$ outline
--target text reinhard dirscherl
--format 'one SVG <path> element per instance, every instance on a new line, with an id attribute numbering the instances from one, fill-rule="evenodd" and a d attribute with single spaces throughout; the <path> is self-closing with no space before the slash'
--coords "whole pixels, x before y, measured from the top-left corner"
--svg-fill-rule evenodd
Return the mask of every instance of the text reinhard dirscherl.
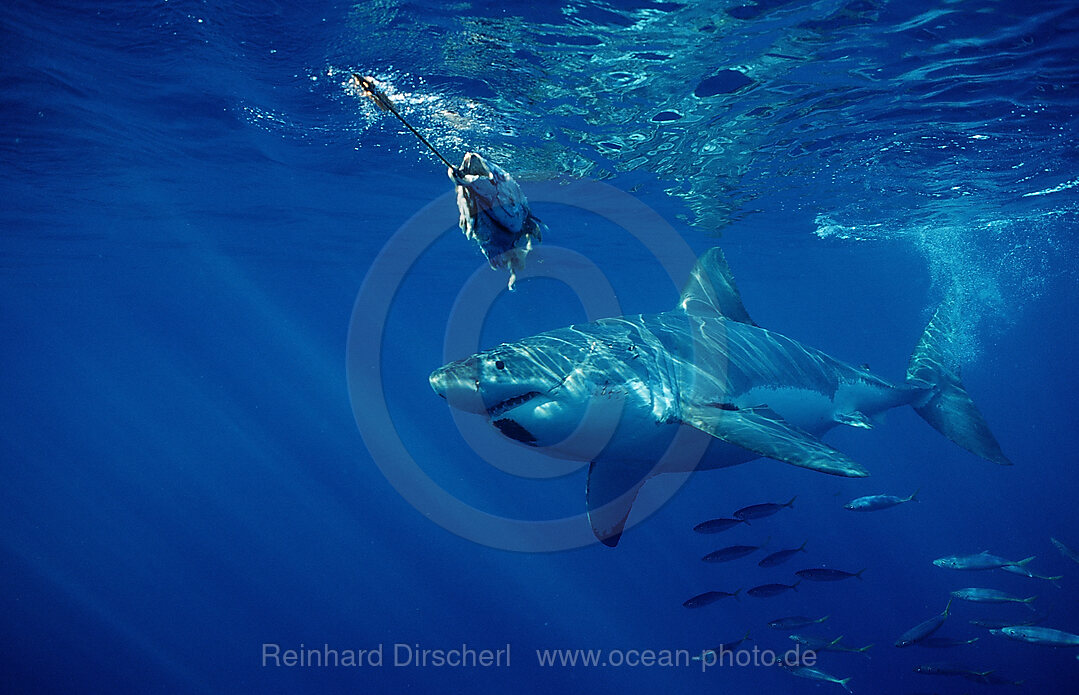
<path id="1" fill-rule="evenodd" d="M 399 667 L 502 668 L 510 666 L 510 643 L 499 649 L 477 649 L 465 644 L 449 648 L 425 648 L 418 644 L 396 643 L 388 647 L 380 644 L 368 649 L 356 649 L 352 648 L 336 649 L 327 644 L 316 648 L 307 647 L 302 643 L 296 648 L 282 649 L 278 643 L 262 643 L 262 667 L 296 667 L 313 668 L 364 667 L 377 668 L 385 666 Z"/>
<path id="2" fill-rule="evenodd" d="M 261 657 L 262 667 L 334 668 L 339 667 L 369 668 L 392 667 L 477 668 L 507 668 L 511 666 L 511 644 L 497 649 L 485 648 L 477 649 L 465 643 L 449 648 L 427 648 L 417 644 L 395 643 L 389 647 L 380 643 L 368 649 L 320 647 L 308 647 L 301 643 L 297 648 L 283 648 L 277 643 L 263 643 Z M 538 665 L 545 668 L 604 667 L 689 667 L 695 663 L 702 672 L 715 667 L 770 667 L 782 665 L 814 666 L 816 652 L 796 646 L 784 653 L 758 648 L 732 650 L 724 646 L 694 655 L 685 649 L 536 649 L 535 654 Z"/>

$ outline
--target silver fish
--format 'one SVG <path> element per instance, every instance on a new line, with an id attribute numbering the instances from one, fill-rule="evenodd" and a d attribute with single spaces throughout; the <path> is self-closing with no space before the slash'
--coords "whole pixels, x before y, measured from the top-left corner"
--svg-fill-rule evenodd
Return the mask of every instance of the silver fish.
<path id="1" fill-rule="evenodd" d="M 792 634 L 788 638 L 814 652 L 821 652 L 825 651 L 855 653 L 860 653 L 869 658 L 867 652 L 874 644 L 870 644 L 859 648 L 850 647 L 842 644 L 843 635 L 834 639 L 830 639 L 812 635 Z"/>
<path id="2" fill-rule="evenodd" d="M 1047 576 L 1036 574 L 1024 565 L 1006 565 L 1000 568 L 1000 569 L 1006 572 L 1034 579 L 1046 580 L 1053 584 L 1055 587 L 1060 588 L 1059 580 L 1063 578 L 1063 575 Z"/>
<path id="3" fill-rule="evenodd" d="M 906 647 L 921 641 L 927 638 L 939 629 L 949 615 L 952 599 L 950 599 L 943 612 L 923 622 L 912 628 L 899 637 L 895 643 L 895 647 Z"/>
<path id="4" fill-rule="evenodd" d="M 1001 557 L 993 555 L 986 550 L 978 554 L 967 556 L 946 556 L 932 561 L 935 566 L 949 569 L 970 571 L 996 569 L 1011 565 L 1024 566 L 1034 559 L 1034 556 L 1018 561 L 1011 561 Z"/>
<path id="5" fill-rule="evenodd" d="M 1039 645 L 1059 647 L 1079 647 L 1079 635 L 1074 634 L 1054 629 L 1035 626 L 1011 626 L 998 629 L 990 630 L 991 633 L 1011 639 Z"/>
<path id="6" fill-rule="evenodd" d="M 761 546 L 736 545 L 727 547 L 716 550 L 702 557 L 702 561 L 712 563 L 726 562 L 741 558 L 763 548 L 768 543 L 767 539 Z"/>
<path id="7" fill-rule="evenodd" d="M 976 670 L 963 665 L 944 663 L 938 664 L 928 664 L 916 666 L 914 672 L 926 675 L 951 676 L 958 676 L 963 677 L 974 682 L 986 682 L 984 679 L 988 677 L 992 672 L 992 670 Z"/>
<path id="8" fill-rule="evenodd" d="M 861 497 L 854 500 L 843 506 L 847 510 L 864 512 L 881 510 L 893 507 L 911 501 L 917 501 L 918 489 L 913 494 L 905 498 L 885 494 Z"/>
<path id="9" fill-rule="evenodd" d="M 779 630 L 792 629 L 797 629 L 826 621 L 830 617 L 827 615 L 816 619 L 803 616 L 792 616 L 780 618 L 773 620 L 768 623 L 769 627 Z"/>
<path id="10" fill-rule="evenodd" d="M 736 598 L 742 589 L 739 589 L 732 593 L 720 591 L 709 591 L 690 598 L 683 602 L 683 606 L 687 608 L 699 608 L 710 604 L 725 598 Z"/>
<path id="11" fill-rule="evenodd" d="M 1067 546 L 1062 542 L 1055 538 L 1051 537 L 1050 539 L 1053 544 L 1065 558 L 1067 558 L 1079 564 L 1079 553 L 1078 553 Z"/>
<path id="12" fill-rule="evenodd" d="M 806 552 L 805 548 L 807 541 L 797 548 L 786 549 L 775 552 L 767 556 L 758 562 L 759 567 L 772 567 L 777 566 L 786 562 L 792 557 L 799 552 Z"/>
<path id="13" fill-rule="evenodd" d="M 800 580 L 791 585 L 775 583 L 757 586 L 747 590 L 747 594 L 759 598 L 776 596 L 791 590 L 795 590 Z"/>
<path id="14" fill-rule="evenodd" d="M 704 650 L 700 655 L 691 657 L 691 660 L 698 661 L 708 657 L 708 655 L 712 655 L 712 658 L 717 658 L 724 654 L 732 652 L 743 643 L 750 639 L 750 630 L 747 630 L 742 638 L 729 642 L 723 643 L 713 648 Z"/>
<path id="15" fill-rule="evenodd" d="M 945 637 L 930 636 L 916 643 L 919 647 L 940 648 L 950 648 L 969 645 L 979 640 L 978 637 L 967 639 L 961 639 Z"/>
<path id="16" fill-rule="evenodd" d="M 975 587 L 956 590 L 951 592 L 952 596 L 961 600 L 972 602 L 985 603 L 1020 603 L 1025 605 L 1032 610 L 1035 610 L 1029 605 L 1038 597 L 1034 596 L 1026 598 L 1020 598 L 999 590 Z"/>
<path id="17" fill-rule="evenodd" d="M 825 648 L 838 645 L 843 638 L 843 636 L 830 639 L 813 635 L 805 635 L 796 633 L 788 636 L 789 639 L 813 651 L 823 651 Z"/>
<path id="18" fill-rule="evenodd" d="M 717 518 L 701 522 L 692 529 L 698 533 L 707 534 L 718 533 L 738 525 L 748 523 L 744 520 L 740 519 Z"/>
<path id="19" fill-rule="evenodd" d="M 795 496 L 785 503 L 764 503 L 747 506 L 734 512 L 733 517 L 746 521 L 753 519 L 758 519 L 773 515 L 785 508 L 792 508 L 796 497 Z"/>
<path id="20" fill-rule="evenodd" d="M 861 579 L 862 574 L 866 568 L 854 573 L 836 569 L 828 568 L 810 568 L 795 572 L 796 575 L 804 579 L 821 582 L 828 581 L 838 581 L 854 577 Z"/>
<path id="21" fill-rule="evenodd" d="M 995 619 L 972 619 L 968 621 L 970 624 L 990 630 L 1013 626 L 1027 626 L 1040 624 L 1046 620 L 1049 616 L 1048 612 L 1034 615 L 1030 620 L 1019 622 L 1014 619 L 1003 620 Z"/>
<path id="22" fill-rule="evenodd" d="M 834 683 L 842 686 L 848 692 L 852 692 L 848 684 L 851 679 L 849 678 L 840 679 L 820 670 L 806 666 L 791 665 L 784 663 L 780 663 L 780 667 L 795 676 L 823 682 Z"/>

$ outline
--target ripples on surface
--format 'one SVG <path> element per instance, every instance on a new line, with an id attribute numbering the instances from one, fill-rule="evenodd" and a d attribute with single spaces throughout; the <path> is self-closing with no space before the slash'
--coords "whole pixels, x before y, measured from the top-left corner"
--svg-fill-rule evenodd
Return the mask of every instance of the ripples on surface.
<path id="1" fill-rule="evenodd" d="M 285 14 L 284 7 L 243 2 L 215 11 L 190 2 L 170 2 L 153 10 L 66 8 L 83 20 L 59 25 L 50 12 L 5 12 L 10 53 L 21 55 L 25 69 L 2 77 L 14 137 L 0 143 L 19 210 L 0 211 L 0 221 L 21 234 L 55 233 L 72 222 L 55 207 L 57 192 L 39 181 L 64 180 L 63 199 L 113 209 L 141 222 L 162 216 L 161 199 L 113 201 L 123 192 L 141 190 L 131 173 L 150 160 L 179 163 L 153 172 L 176 213 L 219 215 L 236 202 L 213 187 L 186 196 L 175 174 L 193 161 L 212 173 L 228 163 L 262 170 L 267 158 L 310 177 L 355 172 L 354 146 L 372 170 L 389 169 L 406 157 L 429 164 L 428 157 L 401 127 L 341 88 L 350 69 L 377 75 L 411 121 L 451 158 L 470 148 L 485 153 L 523 180 L 559 176 L 611 178 L 657 202 L 666 191 L 685 203 L 686 220 L 707 236 L 760 210 L 777 211 L 783 224 L 760 234 L 909 243 L 923 254 L 940 294 L 954 286 L 988 315 L 1038 293 L 1052 275 L 1071 274 L 1079 191 L 1074 143 L 1079 100 L 1079 13 L 1070 2 L 1015 3 L 781 2 L 574 1 L 535 7 L 508 2 L 434 3 L 369 0 L 342 10 Z M 309 212 L 278 203 L 269 192 L 260 204 L 278 219 L 305 220 Z M 304 146 L 293 148 L 237 136 L 250 125 Z"/>
<path id="2" fill-rule="evenodd" d="M 677 3 L 659 1 L 627 3 L 571 2 L 526 19 L 500 4 L 479 3 L 441 11 L 387 2 L 357 3 L 350 16 L 352 31 L 368 39 L 351 46 L 356 64 L 398 84 L 409 109 L 447 150 L 478 149 L 526 177 L 559 174 L 605 178 L 643 169 L 688 206 L 687 222 L 712 233 L 755 206 L 783 206 L 817 223 L 793 232 L 843 240 L 903 240 L 920 249 L 940 292 L 953 291 L 980 304 L 982 312 L 1000 310 L 1006 295 L 1035 296 L 1058 261 L 1076 220 L 1074 132 L 1079 72 L 1076 46 L 1079 12 L 1068 2 L 1023 4 L 972 2 L 933 4 L 850 2 Z"/>

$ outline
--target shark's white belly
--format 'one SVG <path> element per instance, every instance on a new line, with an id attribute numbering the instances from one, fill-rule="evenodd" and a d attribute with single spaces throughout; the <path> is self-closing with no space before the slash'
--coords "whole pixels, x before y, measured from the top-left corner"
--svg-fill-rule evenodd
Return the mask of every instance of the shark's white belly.
<path id="1" fill-rule="evenodd" d="M 657 421 L 654 411 L 635 407 L 619 398 L 596 398 L 589 404 L 587 416 L 577 425 L 572 435 L 543 449 L 554 456 L 579 460 L 626 461 L 659 461 L 668 450 L 681 424 L 677 420 Z M 832 399 L 814 390 L 782 387 L 755 388 L 739 396 L 733 403 L 742 409 L 765 404 L 795 426 L 818 435 L 835 425 L 836 405 Z M 722 468 L 753 460 L 758 455 L 740 447 L 717 441 L 710 445 L 704 457 L 680 458 L 674 461 L 672 471 Z"/>
<path id="2" fill-rule="evenodd" d="M 778 414 L 785 420 L 801 429 L 814 434 L 819 434 L 836 425 L 836 404 L 832 397 L 815 390 L 792 387 L 774 386 L 754 388 L 738 396 L 734 403 L 741 408 L 751 408 L 759 406 L 766 406 Z"/>
<path id="3" fill-rule="evenodd" d="M 560 408 L 555 405 L 545 413 L 540 407 L 525 425 L 536 432 L 573 432 L 561 440 L 542 447 L 544 451 L 558 457 L 585 461 L 608 460 L 658 461 L 666 451 L 678 428 L 678 423 L 659 418 L 650 399 L 638 397 L 644 392 L 635 393 L 622 390 L 617 393 L 593 393 L 584 408 Z M 561 417 L 574 418 L 580 411 L 586 414 L 578 421 L 560 422 Z"/>

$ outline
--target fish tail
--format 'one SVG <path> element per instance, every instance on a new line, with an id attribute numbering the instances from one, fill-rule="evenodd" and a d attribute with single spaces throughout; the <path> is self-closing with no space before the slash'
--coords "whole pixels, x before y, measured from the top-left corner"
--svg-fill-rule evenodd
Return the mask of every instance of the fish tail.
<path id="1" fill-rule="evenodd" d="M 959 306 L 954 297 L 941 304 L 926 328 L 910 359 L 905 383 L 923 391 L 922 395 L 914 399 L 911 405 L 920 416 L 935 429 L 958 445 L 987 460 L 1002 465 L 1011 465 L 989 428 L 982 415 L 962 385 L 959 367 L 951 346 L 958 322 Z"/>
<path id="2" fill-rule="evenodd" d="M 738 588 L 732 595 L 736 601 L 740 601 L 739 596 L 739 594 L 742 590 L 742 588 Z"/>
<path id="3" fill-rule="evenodd" d="M 797 495 L 795 495 L 786 503 L 782 506 L 785 507 L 792 508 L 794 502 L 797 497 Z"/>
<path id="4" fill-rule="evenodd" d="M 791 589 L 797 591 L 797 585 L 801 583 L 802 579 L 798 579 L 795 583 L 791 585 Z"/>
<path id="5" fill-rule="evenodd" d="M 848 692 L 852 692 L 848 684 L 852 677 L 848 677 L 843 679 L 838 680 L 835 682 L 843 687 Z"/>
<path id="6" fill-rule="evenodd" d="M 821 623 L 822 623 L 827 620 L 831 616 L 829 615 L 831 614 L 827 615 L 814 622 Z"/>
<path id="7" fill-rule="evenodd" d="M 948 616 L 950 615 L 950 606 L 951 606 L 954 599 L 954 597 L 950 597 L 943 612 L 943 615 L 947 617 Z"/>
<path id="8" fill-rule="evenodd" d="M 805 547 L 808 542 L 808 540 L 807 540 L 800 546 L 798 550 L 803 552 L 807 552 L 805 550 Z"/>
<path id="9" fill-rule="evenodd" d="M 865 572 L 867 568 L 864 568 L 854 574 L 854 576 L 858 578 L 860 580 L 862 579 L 861 575 Z"/>
<path id="10" fill-rule="evenodd" d="M 906 501 L 910 502 L 911 501 L 918 501 L 917 496 L 921 489 L 922 488 L 918 488 L 917 490 L 908 497 Z"/>
<path id="11" fill-rule="evenodd" d="M 1036 558 L 1036 556 L 1031 556 L 1020 561 L 1013 563 L 1015 565 L 1020 567 L 1024 567 Z"/>

